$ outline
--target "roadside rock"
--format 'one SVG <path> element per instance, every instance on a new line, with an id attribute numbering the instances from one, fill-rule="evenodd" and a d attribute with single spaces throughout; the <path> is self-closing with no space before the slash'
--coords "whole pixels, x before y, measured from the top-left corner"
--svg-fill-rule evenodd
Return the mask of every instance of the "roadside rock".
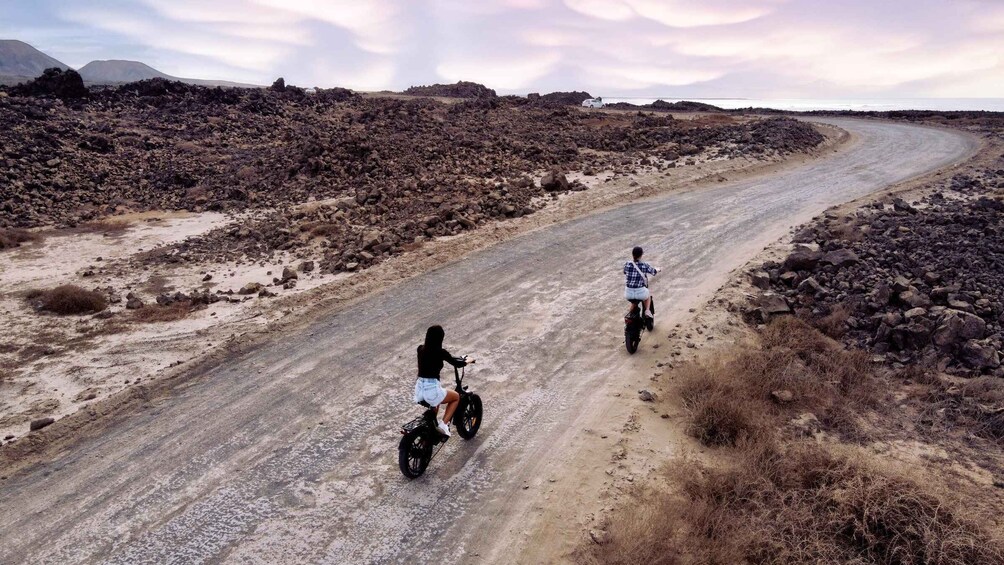
<path id="1" fill-rule="evenodd" d="M 552 170 L 544 175 L 541 180 L 541 187 L 548 192 L 565 191 L 570 189 L 569 181 L 567 179 L 564 174 L 557 170 Z"/>
<path id="2" fill-rule="evenodd" d="M 35 431 L 40 430 L 54 423 L 54 418 L 50 417 L 46 417 L 42 418 L 31 420 L 29 427 L 30 431 Z"/>
<path id="3" fill-rule="evenodd" d="M 261 283 L 255 282 L 251 282 L 244 285 L 238 292 L 238 294 L 243 295 L 249 295 L 258 293 L 262 291 L 264 287 Z"/>

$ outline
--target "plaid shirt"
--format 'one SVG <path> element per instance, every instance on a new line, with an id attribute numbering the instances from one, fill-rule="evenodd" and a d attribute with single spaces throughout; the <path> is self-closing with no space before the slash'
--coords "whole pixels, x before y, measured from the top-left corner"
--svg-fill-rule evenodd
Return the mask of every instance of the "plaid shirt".
<path id="1" fill-rule="evenodd" d="M 626 286 L 630 288 L 648 287 L 646 279 L 637 271 L 651 275 L 656 275 L 657 271 L 650 264 L 643 262 L 637 263 L 638 269 L 635 269 L 631 262 L 627 262 L 624 266 L 623 271 L 626 277 Z"/>

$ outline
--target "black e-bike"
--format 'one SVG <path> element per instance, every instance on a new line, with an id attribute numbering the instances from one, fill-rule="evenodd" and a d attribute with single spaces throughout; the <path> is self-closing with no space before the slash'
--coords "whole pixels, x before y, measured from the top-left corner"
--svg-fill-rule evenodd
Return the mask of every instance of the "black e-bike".
<path id="1" fill-rule="evenodd" d="M 625 338 L 625 345 L 629 355 L 636 352 L 640 343 L 642 330 L 652 331 L 654 327 L 654 319 L 643 317 L 643 300 L 630 300 L 631 306 L 630 311 L 624 316 L 625 328 L 624 332 Z M 650 298 L 650 306 L 653 316 L 655 312 L 654 298 Z"/>
<path id="2" fill-rule="evenodd" d="M 449 438 L 440 432 L 437 425 L 436 408 L 423 401 L 418 404 L 428 408 L 423 414 L 403 425 L 401 430 L 402 438 L 399 445 L 399 467 L 405 477 L 412 479 L 422 476 L 434 456 Z M 452 419 L 456 431 L 463 439 L 468 440 L 474 437 L 479 429 L 482 421 L 483 408 L 480 396 L 470 391 L 463 383 L 466 366 L 459 369 L 454 366 L 456 385 L 455 389 L 460 397 L 458 405 Z"/>

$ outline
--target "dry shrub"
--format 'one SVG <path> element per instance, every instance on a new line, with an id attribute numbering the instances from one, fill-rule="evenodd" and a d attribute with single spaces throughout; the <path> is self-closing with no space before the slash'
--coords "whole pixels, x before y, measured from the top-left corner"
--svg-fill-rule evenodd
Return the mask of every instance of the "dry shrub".
<path id="1" fill-rule="evenodd" d="M 712 365 L 693 365 L 680 370 L 681 398 L 689 414 L 688 433 L 707 446 L 734 446 L 739 442 L 759 437 L 765 432 L 764 415 L 770 408 L 764 399 L 743 394 L 739 389 L 746 381 L 741 377 L 731 375 L 734 364 L 726 362 Z"/>
<path id="2" fill-rule="evenodd" d="M 802 358 L 808 358 L 815 355 L 827 353 L 835 349 L 839 349 L 839 345 L 817 331 L 801 319 L 791 316 L 783 316 L 772 321 L 761 333 L 761 343 L 763 349 L 788 349 L 795 352 Z"/>
<path id="3" fill-rule="evenodd" d="M 818 445 L 798 443 L 784 450 L 772 444 L 759 444 L 742 453 L 735 467 L 723 470 L 701 469 L 690 463 L 683 471 L 683 500 L 670 507 L 664 522 L 687 524 L 679 530 L 675 545 L 698 563 L 841 563 L 938 564 L 1000 563 L 1004 556 L 1004 542 L 983 526 L 989 518 L 954 498 L 950 493 L 913 480 L 901 474 L 833 454 Z"/>
<path id="4" fill-rule="evenodd" d="M 168 305 L 150 305 L 133 311 L 132 316 L 133 321 L 141 323 L 153 323 L 177 321 L 185 318 L 192 312 L 192 307 L 190 303 L 183 301 Z"/>
<path id="5" fill-rule="evenodd" d="M 663 565 L 674 565 L 682 562 L 679 552 L 675 549 L 677 535 L 681 526 L 676 507 L 680 502 L 677 498 L 665 492 L 637 492 L 634 497 L 645 502 L 630 507 L 629 511 L 623 512 L 608 526 L 606 539 L 599 545 L 591 539 L 589 545 L 576 552 L 572 559 L 574 563 L 585 565 L 635 565 L 640 564 Z"/>
<path id="6" fill-rule="evenodd" d="M 930 368 L 918 363 L 907 365 L 891 374 L 892 378 L 901 381 L 909 381 L 914 383 L 930 385 L 937 385 L 941 382 L 937 373 Z"/>
<path id="7" fill-rule="evenodd" d="M 119 234 L 131 227 L 131 223 L 124 220 L 105 219 L 85 223 L 80 225 L 79 229 L 83 232 L 99 233 L 105 235 L 110 235 Z"/>
<path id="8" fill-rule="evenodd" d="M 939 413 L 943 415 L 944 421 L 954 427 L 965 429 L 978 436 L 998 442 L 1004 442 L 1004 380 L 996 377 L 982 376 L 968 381 L 960 386 L 941 382 L 934 386 L 927 399 L 928 404 L 925 408 L 926 417 L 933 420 L 940 420 Z"/>
<path id="9" fill-rule="evenodd" d="M 40 236 L 32 232 L 26 230 L 13 228 L 0 228 L 0 250 L 9 249 L 18 247 L 23 243 L 41 240 Z"/>
<path id="10" fill-rule="evenodd" d="M 815 326 L 826 335 L 832 338 L 837 339 L 841 338 L 847 331 L 847 322 L 852 311 L 845 305 L 839 304 L 831 309 L 830 313 L 821 317 L 815 322 Z"/>
<path id="11" fill-rule="evenodd" d="M 765 429 L 762 419 L 759 403 L 744 401 L 718 393 L 703 399 L 692 409 L 688 431 L 706 446 L 733 446 L 742 441 L 750 441 L 764 433 Z"/>
<path id="12" fill-rule="evenodd" d="M 732 446 L 743 440 L 759 441 L 770 435 L 770 430 L 782 424 L 778 417 L 795 411 L 811 410 L 822 416 L 822 422 L 845 437 L 860 437 L 853 408 L 874 407 L 883 395 L 872 372 L 868 355 L 862 352 L 847 351 L 801 320 L 788 317 L 775 320 L 763 331 L 760 348 L 741 348 L 728 355 L 710 362 L 686 365 L 677 371 L 681 399 L 689 414 L 689 433 L 708 446 Z M 781 405 L 772 401 L 772 393 L 780 391 L 792 392 L 793 402 Z"/>
<path id="13" fill-rule="evenodd" d="M 101 293 L 87 290 L 75 285 L 64 285 L 48 290 L 35 289 L 28 292 L 25 298 L 37 309 L 52 312 L 61 315 L 74 315 L 95 313 L 104 310 L 107 306 L 107 300 Z"/>

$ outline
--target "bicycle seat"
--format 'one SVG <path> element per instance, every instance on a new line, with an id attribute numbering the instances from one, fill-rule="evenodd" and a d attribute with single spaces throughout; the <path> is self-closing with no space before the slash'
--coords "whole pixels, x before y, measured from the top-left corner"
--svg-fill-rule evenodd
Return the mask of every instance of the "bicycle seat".
<path id="1" fill-rule="evenodd" d="M 637 306 L 639 304 L 643 302 L 643 300 L 633 299 L 629 299 L 628 301 L 632 304 Z"/>
<path id="2" fill-rule="evenodd" d="M 427 408 L 431 409 L 432 407 L 430 404 L 423 400 L 421 401 L 419 401 L 418 404 L 426 408 Z"/>

